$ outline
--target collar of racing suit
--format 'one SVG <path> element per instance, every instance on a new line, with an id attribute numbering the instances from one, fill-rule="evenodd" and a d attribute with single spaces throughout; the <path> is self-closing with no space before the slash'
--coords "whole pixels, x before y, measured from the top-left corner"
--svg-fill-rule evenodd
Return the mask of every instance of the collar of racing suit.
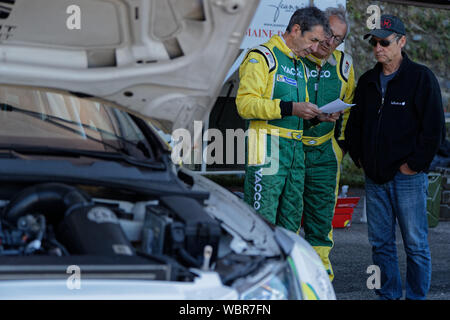
<path id="1" fill-rule="evenodd" d="M 329 59 L 321 59 L 316 57 L 311 54 L 310 54 L 305 58 L 311 61 L 317 65 L 321 67 L 323 67 L 327 62 L 331 64 L 332 66 L 336 66 L 337 64 L 337 60 L 335 56 L 337 50 L 336 50 L 327 58 Z"/>
<path id="2" fill-rule="evenodd" d="M 287 45 L 283 37 L 279 36 L 280 35 L 275 35 L 268 41 L 271 42 L 272 42 L 274 46 L 275 46 L 286 55 L 291 58 L 295 58 L 297 60 L 299 59 L 295 54 Z"/>

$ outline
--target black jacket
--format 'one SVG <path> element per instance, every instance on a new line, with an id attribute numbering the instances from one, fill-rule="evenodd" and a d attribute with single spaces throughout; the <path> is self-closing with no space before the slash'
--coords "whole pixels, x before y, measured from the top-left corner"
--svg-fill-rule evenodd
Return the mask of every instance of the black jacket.
<path id="1" fill-rule="evenodd" d="M 384 101 L 382 97 L 379 76 L 382 69 L 381 63 L 377 63 L 374 68 L 362 75 L 357 84 L 354 101 L 356 105 L 352 108 L 345 132 L 346 142 L 350 155 L 357 166 L 360 161 L 367 176 L 377 183 L 381 184 L 392 180 L 402 164 L 406 162 L 413 171 L 426 172 L 441 143 L 442 131 L 444 127 L 444 116 L 440 88 L 437 80 L 433 73 L 427 67 L 411 61 L 403 52 L 403 59 L 397 73 L 387 86 Z"/>

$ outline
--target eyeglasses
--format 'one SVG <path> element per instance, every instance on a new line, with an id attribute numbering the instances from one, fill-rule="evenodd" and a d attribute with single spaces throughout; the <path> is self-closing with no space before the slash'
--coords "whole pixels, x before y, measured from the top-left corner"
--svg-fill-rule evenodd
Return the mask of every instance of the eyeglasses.
<path id="1" fill-rule="evenodd" d="M 369 40 L 369 44 L 373 46 L 374 47 L 376 47 L 379 42 L 382 47 L 387 47 L 396 39 L 389 40 L 383 39 L 379 40 L 375 40 L 373 37 Z"/>
<path id="2" fill-rule="evenodd" d="M 344 37 L 334 35 L 333 33 L 332 36 L 328 39 L 333 39 L 333 40 L 335 44 L 339 44 L 343 42 L 344 41 Z"/>
<path id="3" fill-rule="evenodd" d="M 335 44 L 338 45 L 344 41 L 344 37 L 334 35 L 333 33 L 332 35 L 325 40 L 319 42 L 321 43 L 324 44 L 322 43 L 327 43 L 332 39 Z"/>

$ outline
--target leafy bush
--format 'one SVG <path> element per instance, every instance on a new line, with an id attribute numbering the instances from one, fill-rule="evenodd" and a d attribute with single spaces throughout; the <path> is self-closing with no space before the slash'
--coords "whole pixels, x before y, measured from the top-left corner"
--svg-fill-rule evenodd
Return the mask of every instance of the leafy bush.
<path id="1" fill-rule="evenodd" d="M 341 166 L 340 186 L 344 185 L 348 185 L 350 187 L 355 187 L 364 188 L 364 174 L 362 169 L 357 168 L 351 159 L 349 155 L 346 155 L 343 160 Z"/>

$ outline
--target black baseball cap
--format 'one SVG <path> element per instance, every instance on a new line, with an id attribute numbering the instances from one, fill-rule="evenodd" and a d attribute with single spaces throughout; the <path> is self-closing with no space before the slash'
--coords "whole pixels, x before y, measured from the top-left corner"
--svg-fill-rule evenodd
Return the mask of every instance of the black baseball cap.
<path id="1" fill-rule="evenodd" d="M 403 23 L 398 17 L 391 15 L 381 15 L 380 22 L 380 29 L 374 29 L 369 33 L 364 36 L 364 39 L 366 39 L 370 36 L 374 36 L 383 39 L 389 37 L 393 33 L 404 35 L 406 34 L 405 28 Z"/>

